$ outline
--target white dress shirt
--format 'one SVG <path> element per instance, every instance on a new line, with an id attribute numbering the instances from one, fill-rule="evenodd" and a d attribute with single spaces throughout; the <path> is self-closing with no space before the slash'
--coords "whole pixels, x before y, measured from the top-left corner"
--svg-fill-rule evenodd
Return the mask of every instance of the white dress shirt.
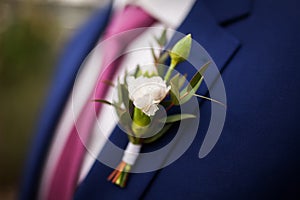
<path id="1" fill-rule="evenodd" d="M 39 199 L 45 199 L 55 167 L 69 135 L 75 119 L 77 118 L 80 111 L 88 99 L 91 92 L 96 82 L 101 69 L 102 57 L 102 50 L 98 45 L 90 54 L 86 60 L 82 65 L 77 77 L 73 91 L 70 95 L 54 134 L 51 146 L 47 156 L 42 175 L 39 191 Z M 171 28 L 168 32 L 168 38 L 170 38 L 174 32 L 172 33 L 171 29 L 176 29 L 183 21 L 194 4 L 195 0 L 172 0 L 171 2 L 166 0 L 116 0 L 114 3 L 114 9 L 122 9 L 123 6 L 130 3 L 141 7 L 150 14 L 160 21 L 147 30 L 129 45 L 128 49 L 133 50 L 133 52 L 126 55 L 115 78 L 115 83 L 119 73 L 123 74 L 125 70 L 132 71 L 134 67 L 139 63 L 141 66 L 153 63 L 153 59 L 149 50 L 149 43 L 156 47 L 153 36 L 160 36 L 164 27 Z M 94 130 L 91 135 L 91 142 L 86 145 L 87 149 L 81 169 L 78 184 L 84 179 L 91 168 L 103 146 L 116 125 L 118 121 L 113 107 L 107 105 L 103 105 L 98 120 L 99 123 L 95 123 Z M 115 98 L 113 89 L 109 89 L 106 99 L 110 101 Z M 144 46 L 146 49 L 142 49 Z"/>

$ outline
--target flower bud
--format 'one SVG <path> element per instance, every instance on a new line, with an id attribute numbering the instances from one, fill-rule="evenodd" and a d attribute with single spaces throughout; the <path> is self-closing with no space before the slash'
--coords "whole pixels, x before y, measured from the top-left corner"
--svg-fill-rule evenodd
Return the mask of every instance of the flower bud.
<path id="1" fill-rule="evenodd" d="M 172 49 L 169 54 L 170 54 L 171 60 L 171 66 L 175 66 L 174 67 L 179 63 L 185 61 L 188 57 L 190 53 L 191 45 L 192 41 L 191 36 L 191 34 L 189 34 L 183 38 L 176 43 Z"/>

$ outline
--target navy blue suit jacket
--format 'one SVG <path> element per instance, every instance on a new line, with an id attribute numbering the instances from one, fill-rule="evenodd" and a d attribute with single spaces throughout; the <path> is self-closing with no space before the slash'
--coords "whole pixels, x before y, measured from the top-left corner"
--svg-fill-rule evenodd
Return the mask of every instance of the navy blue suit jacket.
<path id="1" fill-rule="evenodd" d="M 209 155 L 202 159 L 198 158 L 199 149 L 204 137 L 209 122 L 210 110 L 210 102 L 202 102 L 200 127 L 194 141 L 188 150 L 174 163 L 158 171 L 140 174 L 132 174 L 126 189 L 121 189 L 106 181 L 106 177 L 112 170 L 99 162 L 95 162 L 89 174 L 76 190 L 74 199 L 232 199 L 288 199 L 296 196 L 300 197 L 299 155 L 300 133 L 299 119 L 300 97 L 299 93 L 300 83 L 300 36 L 300 20 L 299 4 L 297 0 L 288 0 L 284 1 L 274 0 L 255 1 L 247 0 L 205 0 L 196 2 L 193 8 L 178 30 L 184 33 L 192 33 L 194 39 L 200 43 L 210 54 L 221 71 L 227 94 L 227 117 L 221 137 Z M 24 174 L 24 178 L 20 194 L 20 199 L 35 199 L 45 157 L 57 122 L 72 88 L 76 74 L 83 60 L 92 49 L 104 30 L 112 8 L 108 6 L 101 10 L 97 11 L 75 36 L 67 46 L 58 66 L 51 90 L 34 139 Z M 121 147 L 127 143 L 124 134 L 117 134 L 121 131 L 117 127 L 112 138 Z"/>

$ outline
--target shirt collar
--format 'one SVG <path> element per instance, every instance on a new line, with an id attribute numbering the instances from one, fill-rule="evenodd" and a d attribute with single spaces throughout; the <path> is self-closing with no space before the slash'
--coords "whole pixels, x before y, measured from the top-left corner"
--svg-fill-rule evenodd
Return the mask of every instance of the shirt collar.
<path id="1" fill-rule="evenodd" d="M 130 4 L 139 6 L 162 23 L 170 28 L 177 28 L 183 21 L 184 20 L 194 4 L 196 0 L 172 0 L 172 2 L 171 2 L 167 0 L 115 0 L 114 3 L 114 8 L 119 9 L 123 8 L 126 5 Z"/>

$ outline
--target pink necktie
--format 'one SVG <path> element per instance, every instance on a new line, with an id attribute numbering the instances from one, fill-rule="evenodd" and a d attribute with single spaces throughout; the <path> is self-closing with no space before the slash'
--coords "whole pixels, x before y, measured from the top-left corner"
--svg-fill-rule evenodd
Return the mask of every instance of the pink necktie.
<path id="1" fill-rule="evenodd" d="M 84 145 L 88 140 L 91 131 L 95 121 L 95 117 L 100 113 L 101 103 L 93 103 L 91 99 L 104 99 L 108 89 L 107 85 L 103 84 L 103 80 L 112 80 L 122 59 L 120 58 L 112 62 L 113 58 L 121 54 L 121 53 L 130 42 L 139 35 L 143 31 L 137 31 L 130 35 L 126 34 L 126 38 L 121 36 L 118 40 L 111 40 L 108 45 L 106 45 L 103 65 L 108 67 L 106 70 L 102 71 L 102 75 L 98 79 L 97 86 L 88 101 L 82 109 L 78 118 L 70 133 L 64 148 L 59 158 L 52 178 L 50 184 L 49 192 L 47 196 L 47 200 L 68 200 L 72 199 L 77 183 L 79 172 L 84 155 L 86 151 Z M 150 27 L 156 20 L 150 16 L 139 7 L 132 6 L 128 6 L 123 10 L 116 13 L 113 17 L 104 35 L 104 39 L 108 38 L 114 35 L 125 31 L 142 27 Z"/>

